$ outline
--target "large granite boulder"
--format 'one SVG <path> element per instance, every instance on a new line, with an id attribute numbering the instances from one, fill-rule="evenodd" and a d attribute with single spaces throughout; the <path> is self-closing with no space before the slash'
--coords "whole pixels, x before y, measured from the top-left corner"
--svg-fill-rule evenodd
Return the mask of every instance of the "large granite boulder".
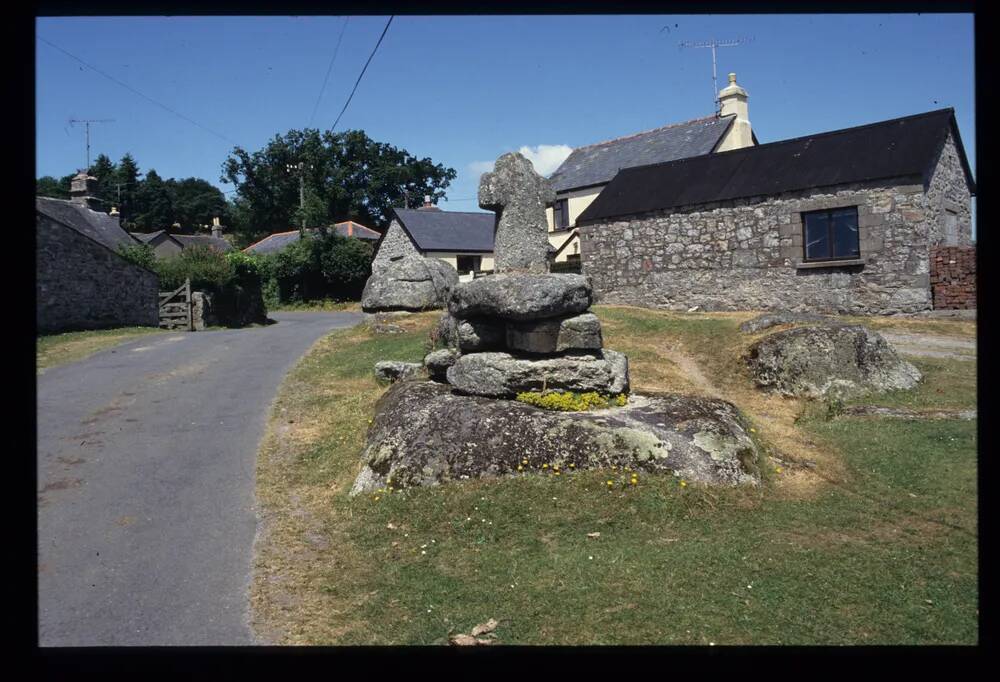
<path id="1" fill-rule="evenodd" d="M 464 479 L 517 475 L 523 459 L 528 459 L 527 470 L 537 470 L 544 463 L 558 465 L 563 471 L 592 469 L 615 466 L 651 473 L 671 474 L 695 482 L 718 485 L 758 484 L 761 453 L 738 410 L 730 403 L 721 400 L 670 394 L 633 395 L 627 406 L 582 412 L 549 411 L 522 403 L 453 394 L 446 385 L 412 380 L 391 387 L 378 402 L 362 456 L 363 468 L 351 490 L 352 496 L 391 485 L 394 489 L 432 485 Z"/>
<path id="2" fill-rule="evenodd" d="M 827 396 L 841 398 L 852 397 L 868 393 L 912 388 L 921 380 L 921 374 L 916 367 L 902 359 L 883 337 L 863 325 L 828 325 L 803 327 L 772 333 L 751 346 L 746 357 L 746 361 L 758 386 L 786 395 L 818 398 Z"/>
<path id="3" fill-rule="evenodd" d="M 367 312 L 406 310 L 416 311 L 441 308 L 446 305 L 451 288 L 458 283 L 458 273 L 451 265 L 435 258 L 425 258 L 418 256 L 408 256 L 388 263 L 374 270 L 366 283 L 362 296 L 362 309 Z"/>
<path id="4" fill-rule="evenodd" d="M 626 393 L 629 389 L 628 364 L 626 356 L 613 350 L 603 350 L 585 354 L 576 354 L 551 357 L 519 357 L 503 352 L 488 352 L 463 355 L 446 371 L 447 381 L 460 393 L 490 397 L 511 397 L 521 392 L 551 389 L 612 394 Z"/>
<path id="5" fill-rule="evenodd" d="M 600 350 L 602 346 L 602 336 L 600 322 L 596 315 L 589 313 L 520 322 L 508 322 L 506 329 L 506 346 L 513 350 L 535 353 L 548 354 L 573 350 Z"/>
<path id="6" fill-rule="evenodd" d="M 816 323 L 833 322 L 833 318 L 817 314 L 786 311 L 777 311 L 763 314 L 744 322 L 740 326 L 740 330 L 745 333 L 757 333 L 771 327 L 785 324 L 798 323 Z"/>
<path id="7" fill-rule="evenodd" d="M 506 320 L 532 320 L 586 312 L 592 302 L 592 290 L 589 278 L 578 274 L 520 274 L 498 274 L 460 283 L 451 290 L 448 306 L 450 314 L 457 318 L 491 317 Z"/>
<path id="8" fill-rule="evenodd" d="M 535 171 L 531 162 L 521 154 L 515 152 L 502 155 L 494 164 L 494 171 L 481 175 L 478 196 L 480 208 L 494 211 L 497 215 L 497 224 L 494 243 L 494 260 L 496 272 L 523 271 L 547 273 L 550 247 L 545 207 L 555 199 L 555 193 L 549 182 Z"/>

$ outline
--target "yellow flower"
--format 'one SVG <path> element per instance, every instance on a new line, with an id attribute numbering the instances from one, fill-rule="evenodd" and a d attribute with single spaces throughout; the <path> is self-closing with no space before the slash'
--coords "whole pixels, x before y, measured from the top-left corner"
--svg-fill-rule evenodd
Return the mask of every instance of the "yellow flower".
<path id="1" fill-rule="evenodd" d="M 569 468 L 575 468 L 575 464 L 573 463 L 568 464 Z"/>
<path id="2" fill-rule="evenodd" d="M 542 468 L 544 469 L 548 468 L 548 464 L 547 463 L 543 463 Z"/>
<path id="3" fill-rule="evenodd" d="M 613 486 L 613 482 L 612 480 L 608 480 L 606 483 L 608 487 L 612 487 Z"/>
<path id="4" fill-rule="evenodd" d="M 630 482 L 631 485 L 637 485 L 637 479 L 633 478 Z"/>
<path id="5" fill-rule="evenodd" d="M 781 467 L 777 467 L 775 471 L 780 474 L 782 472 L 782 468 Z"/>
<path id="6" fill-rule="evenodd" d="M 756 433 L 756 430 L 755 429 L 751 427 L 750 430 L 751 433 Z"/>
<path id="7" fill-rule="evenodd" d="M 523 471 L 523 466 L 519 465 L 517 468 L 518 471 Z"/>
<path id="8" fill-rule="evenodd" d="M 376 501 L 377 501 L 381 498 L 379 496 L 375 496 L 374 499 Z"/>
<path id="9" fill-rule="evenodd" d="M 561 471 L 560 473 L 558 470 L 555 470 L 554 473 L 556 476 L 560 475 Z"/>
<path id="10" fill-rule="evenodd" d="M 687 485 L 686 481 L 682 480 L 680 482 L 680 486 L 682 487 L 686 487 Z"/>
<path id="11" fill-rule="evenodd" d="M 527 465 L 529 462 L 527 458 L 523 458 L 522 460 L 522 464 L 525 465 Z"/>

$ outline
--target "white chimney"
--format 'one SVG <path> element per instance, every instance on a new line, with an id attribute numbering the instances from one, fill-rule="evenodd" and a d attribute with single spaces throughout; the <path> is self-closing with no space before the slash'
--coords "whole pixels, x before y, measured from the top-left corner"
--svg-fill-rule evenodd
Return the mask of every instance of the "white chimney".
<path id="1" fill-rule="evenodd" d="M 735 115 L 735 119 L 717 150 L 719 152 L 753 146 L 751 125 L 748 116 L 748 92 L 736 83 L 736 73 L 729 73 L 729 85 L 719 92 L 720 112 L 720 117 Z"/>
<path id="2" fill-rule="evenodd" d="M 218 217 L 214 217 L 212 226 L 211 231 L 213 237 L 218 238 L 222 238 L 223 230 Z"/>

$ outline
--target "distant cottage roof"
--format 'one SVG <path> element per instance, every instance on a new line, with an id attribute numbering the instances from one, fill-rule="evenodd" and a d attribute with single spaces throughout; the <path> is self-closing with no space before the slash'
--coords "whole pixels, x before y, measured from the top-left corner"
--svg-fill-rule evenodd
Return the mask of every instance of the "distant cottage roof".
<path id="1" fill-rule="evenodd" d="M 404 229 L 420 251 L 492 252 L 494 247 L 495 214 L 479 212 L 459 212 L 436 210 L 394 208 L 393 212 Z"/>
<path id="2" fill-rule="evenodd" d="M 276 252 L 299 240 L 300 231 L 296 229 L 270 235 L 247 247 L 242 251 L 260 254 L 267 254 Z M 347 237 L 353 237 L 370 241 L 376 241 L 381 237 L 380 233 L 354 221 L 345 221 L 334 225 L 337 234 Z M 317 232 L 317 228 L 310 228 L 305 231 L 311 235 Z"/>
<path id="3" fill-rule="evenodd" d="M 953 109 L 949 108 L 867 125 L 691 158 L 622 170 L 578 217 L 577 224 L 664 209 L 807 189 L 893 178 L 911 177 L 927 183 L 948 132 L 952 133 L 971 193 L 975 194 L 975 186 L 958 131 Z"/>
<path id="4" fill-rule="evenodd" d="M 550 181 L 557 192 L 607 183 L 622 169 L 711 153 L 733 122 L 735 116 L 718 117 L 711 116 L 670 125 L 582 147 L 576 148 L 550 177 Z"/>
<path id="5" fill-rule="evenodd" d="M 222 238 L 205 235 L 189 235 L 173 234 L 172 237 L 181 243 L 184 248 L 192 246 L 205 246 L 214 250 L 222 252 L 232 251 L 233 247 L 228 241 Z"/>
<path id="6" fill-rule="evenodd" d="M 177 241 L 176 237 L 165 230 L 158 230 L 156 231 L 147 233 L 137 232 L 129 232 L 130 235 L 136 239 L 146 244 L 151 244 L 156 241 L 161 237 L 163 237 L 167 240 L 171 240 L 178 244 L 182 249 L 184 245 Z"/>
<path id="7" fill-rule="evenodd" d="M 95 211 L 84 205 L 70 201 L 44 197 L 36 197 L 36 211 L 51 219 L 63 224 L 113 250 L 117 250 L 119 245 L 132 245 L 138 242 L 119 225 L 118 219 L 105 213 Z"/>

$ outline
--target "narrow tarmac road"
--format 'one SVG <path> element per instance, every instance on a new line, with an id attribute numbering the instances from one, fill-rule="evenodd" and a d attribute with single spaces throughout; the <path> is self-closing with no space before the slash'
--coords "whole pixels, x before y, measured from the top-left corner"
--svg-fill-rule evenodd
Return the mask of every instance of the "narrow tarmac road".
<path id="1" fill-rule="evenodd" d="M 250 329 L 157 335 L 132 341 L 75 363 L 52 368 L 38 378 L 37 414 L 39 646 L 244 645 L 255 644 L 248 620 L 248 596 L 253 544 L 257 523 L 254 491 L 256 454 L 275 392 L 288 370 L 315 341 L 331 330 L 359 323 L 360 313 L 272 313 L 278 324 Z"/>

